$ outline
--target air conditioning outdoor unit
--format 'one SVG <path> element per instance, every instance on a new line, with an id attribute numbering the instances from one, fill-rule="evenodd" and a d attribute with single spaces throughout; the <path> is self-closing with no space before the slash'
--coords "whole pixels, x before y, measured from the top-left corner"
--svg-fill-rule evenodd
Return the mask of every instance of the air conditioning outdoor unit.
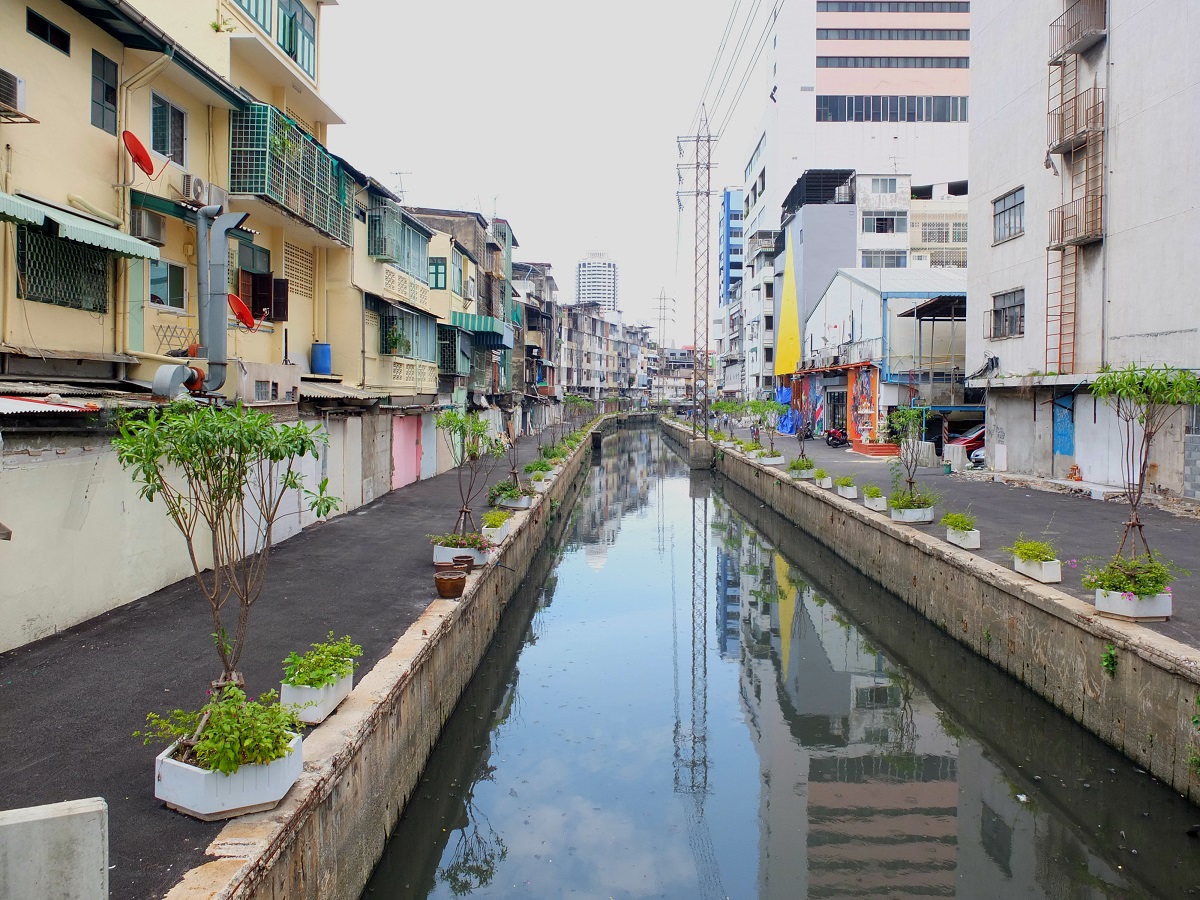
<path id="1" fill-rule="evenodd" d="M 189 202 L 203 206 L 210 205 L 225 206 L 228 194 L 225 189 L 209 183 L 199 176 L 186 173 L 183 177 L 182 193 Z"/>
<path id="2" fill-rule="evenodd" d="M 24 114 L 26 110 L 26 81 L 7 71 L 0 69 L 0 106 L 6 107 L 11 111 Z"/>
<path id="3" fill-rule="evenodd" d="M 130 229 L 132 236 L 139 238 L 155 246 L 164 246 L 166 242 L 166 234 L 167 224 L 165 216 L 142 208 L 134 208 L 131 215 Z"/>

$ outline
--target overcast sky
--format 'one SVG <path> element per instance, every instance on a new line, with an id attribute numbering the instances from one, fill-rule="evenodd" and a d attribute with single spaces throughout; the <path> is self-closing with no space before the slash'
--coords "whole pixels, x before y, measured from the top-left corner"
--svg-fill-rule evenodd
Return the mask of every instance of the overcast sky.
<path id="1" fill-rule="evenodd" d="M 385 184 L 404 188 L 406 204 L 472 210 L 508 219 L 520 244 L 516 259 L 552 263 L 562 301 L 574 300 L 574 264 L 590 250 L 609 252 L 619 264 L 621 306 L 627 321 L 656 323 L 655 304 L 661 289 L 676 298 L 675 327 L 668 326 L 668 340 L 692 343 L 693 261 L 690 200 L 681 218 L 676 201 L 676 136 L 687 132 L 735 0 L 610 0 L 604 5 L 571 0 L 461 0 L 453 3 L 346 0 L 323 8 L 321 59 L 322 93 L 348 124 L 330 129 L 330 148 Z M 764 101 L 761 75 L 755 72 L 717 148 L 713 189 L 740 181 L 741 163 Z M 758 0 L 739 13 L 732 46 L 746 11 L 761 6 L 721 107 L 728 107 L 773 0 Z M 714 249 L 712 303 L 715 308 L 717 256 Z M 719 195 L 713 202 L 714 236 L 719 208 Z"/>

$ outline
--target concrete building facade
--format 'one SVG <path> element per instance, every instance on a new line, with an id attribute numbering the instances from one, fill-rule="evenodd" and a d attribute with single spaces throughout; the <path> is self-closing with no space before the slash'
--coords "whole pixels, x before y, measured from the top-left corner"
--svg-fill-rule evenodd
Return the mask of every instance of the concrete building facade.
<path id="1" fill-rule="evenodd" d="M 606 253 L 592 252 L 576 264 L 576 303 L 598 303 L 604 311 L 617 311 L 619 302 L 618 265 Z"/>

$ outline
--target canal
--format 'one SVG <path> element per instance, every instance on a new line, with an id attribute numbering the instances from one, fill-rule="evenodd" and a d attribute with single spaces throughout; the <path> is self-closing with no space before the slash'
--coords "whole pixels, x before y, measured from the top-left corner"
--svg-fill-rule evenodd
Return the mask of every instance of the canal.
<path id="1" fill-rule="evenodd" d="M 1200 894 L 1200 811 L 936 628 L 731 483 L 692 474 L 656 430 L 622 431 L 604 441 L 559 542 L 543 550 L 501 624 L 496 640 L 448 723 L 363 898 L 522 897 L 817 898 L 821 897 L 1156 898 Z"/>

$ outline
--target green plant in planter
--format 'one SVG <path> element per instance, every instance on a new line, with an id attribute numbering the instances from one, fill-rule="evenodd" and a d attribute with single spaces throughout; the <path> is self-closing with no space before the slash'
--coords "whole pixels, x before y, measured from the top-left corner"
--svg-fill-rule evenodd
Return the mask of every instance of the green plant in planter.
<path id="1" fill-rule="evenodd" d="M 492 529 L 501 528 L 512 516 L 511 510 L 497 509 L 491 509 L 484 512 L 482 516 L 483 527 Z"/>
<path id="2" fill-rule="evenodd" d="M 876 485 L 866 485 L 863 489 L 864 496 L 868 498 L 875 499 L 882 497 L 883 493 L 882 489 Z"/>
<path id="3" fill-rule="evenodd" d="M 833 481 L 835 486 L 839 487 L 848 488 L 854 486 L 854 475 L 848 475 L 835 478 Z"/>
<path id="4" fill-rule="evenodd" d="M 743 444 L 742 449 L 746 452 L 756 452 L 764 449 L 763 445 L 757 441 L 751 441 Z"/>
<path id="5" fill-rule="evenodd" d="M 822 468 L 817 468 L 814 473 L 814 478 L 818 480 L 824 479 L 829 477 L 829 473 Z"/>
<path id="6" fill-rule="evenodd" d="M 709 433 L 710 438 L 715 441 L 722 441 L 726 440 L 726 436 L 724 432 L 718 429 L 712 429 Z"/>
<path id="7" fill-rule="evenodd" d="M 460 549 L 469 549 L 487 552 L 496 546 L 491 540 L 480 533 L 474 532 L 465 534 L 451 533 L 440 535 L 428 535 L 433 545 Z"/>
<path id="8" fill-rule="evenodd" d="M 974 530 L 977 517 L 968 513 L 946 512 L 941 519 L 939 523 L 951 530 L 963 532 L 968 532 Z"/>
<path id="9" fill-rule="evenodd" d="M 471 506 L 505 451 L 504 443 L 490 433 L 489 424 L 476 413 L 468 413 L 458 409 L 440 411 L 436 418 L 436 426 L 444 435 L 457 471 L 461 506 L 453 531 L 462 534 L 473 532 L 475 527 Z"/>
<path id="10" fill-rule="evenodd" d="M 301 728 L 296 707 L 279 705 L 276 691 L 268 691 L 255 700 L 233 685 L 227 685 L 211 696 L 208 702 L 198 711 L 174 710 L 166 715 L 148 714 L 146 730 L 133 733 L 147 745 L 154 743 L 180 743 L 174 755 L 178 761 L 231 775 L 244 765 L 269 763 L 288 755 L 290 742 Z"/>
<path id="11" fill-rule="evenodd" d="M 1010 553 L 1023 562 L 1049 562 L 1057 559 L 1056 551 L 1052 542 L 1026 539 L 1021 532 L 1014 541 L 1012 545 L 1000 548 L 1004 553 Z"/>
<path id="12" fill-rule="evenodd" d="M 364 654 L 361 645 L 354 644 L 348 635 L 337 640 L 331 630 L 325 641 L 311 644 L 311 648 L 302 655 L 293 651 L 283 662 L 285 668 L 284 683 L 301 687 L 322 688 L 333 684 L 340 679 L 353 673 L 358 667 L 357 658 Z"/>
<path id="13" fill-rule="evenodd" d="M 796 473 L 808 471 L 815 468 L 815 463 L 811 458 L 805 457 L 798 457 L 789 461 L 786 468 L 790 472 Z"/>
<path id="14" fill-rule="evenodd" d="M 533 488 L 515 484 L 510 479 L 493 484 L 488 490 L 487 494 L 489 503 L 493 505 L 504 499 L 514 499 L 524 496 L 534 496 L 538 493 Z"/>
<path id="15" fill-rule="evenodd" d="M 1121 593 L 1127 596 L 1150 596 L 1171 592 L 1170 583 L 1178 577 L 1190 575 L 1189 571 L 1161 558 L 1157 551 L 1132 557 L 1115 556 L 1102 565 L 1093 564 L 1086 566 L 1081 581 L 1085 590 L 1102 590 Z"/>
<path id="16" fill-rule="evenodd" d="M 528 463 L 524 466 L 525 473 L 531 475 L 536 472 L 549 472 L 555 467 L 549 460 L 543 457 L 532 461 Z"/>
<path id="17" fill-rule="evenodd" d="M 939 494 L 924 488 L 918 487 L 914 480 L 911 485 L 901 479 L 904 470 L 895 465 L 892 470 L 892 492 L 889 496 L 888 501 L 889 508 L 898 510 L 917 509 L 928 509 L 936 505 L 940 498 Z"/>

